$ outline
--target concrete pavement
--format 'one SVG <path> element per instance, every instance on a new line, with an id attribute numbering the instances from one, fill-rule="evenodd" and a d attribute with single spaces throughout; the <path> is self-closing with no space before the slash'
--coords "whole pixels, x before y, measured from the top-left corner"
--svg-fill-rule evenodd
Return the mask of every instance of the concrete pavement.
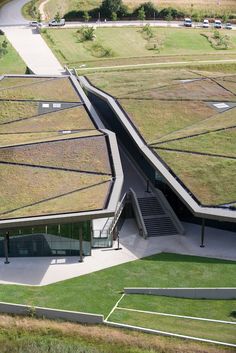
<path id="1" fill-rule="evenodd" d="M 41 286 L 72 278 L 76 277 L 128 262 L 147 256 L 162 252 L 166 252 L 209 257 L 232 260 L 236 261 L 236 255 L 235 251 L 236 245 L 236 238 L 235 233 L 206 227 L 205 248 L 200 248 L 200 226 L 185 223 L 186 235 L 163 236 L 152 238 L 145 240 L 139 236 L 136 225 L 133 219 L 127 219 L 120 232 L 120 240 L 122 249 L 116 251 L 117 244 L 115 243 L 113 249 L 94 249 L 91 256 L 85 257 L 83 263 L 78 263 L 78 257 L 54 258 L 10 258 L 10 264 L 5 265 L 3 257 L 0 260 L 0 283 L 5 284 L 13 284 Z"/>
<path id="2" fill-rule="evenodd" d="M 17 51 L 22 58 L 26 64 L 35 74 L 42 75 L 61 75 L 65 71 L 61 65 L 39 33 L 37 29 L 26 26 L 18 27 L 2 27 L 8 39 Z"/>

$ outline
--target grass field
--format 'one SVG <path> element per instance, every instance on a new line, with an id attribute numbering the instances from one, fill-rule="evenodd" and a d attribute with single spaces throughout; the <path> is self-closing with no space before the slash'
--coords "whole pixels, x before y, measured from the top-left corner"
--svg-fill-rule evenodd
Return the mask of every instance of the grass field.
<path id="1" fill-rule="evenodd" d="M 57 308 L 89 312 L 107 315 L 120 297 L 124 287 L 231 287 L 235 287 L 235 273 L 236 263 L 234 262 L 212 259 L 171 254 L 159 254 L 145 258 L 72 279 L 42 287 L 37 287 L 6 285 L 0 285 L 0 300 L 4 301 Z M 226 309 L 228 316 L 235 306 L 233 301 L 231 307 L 229 307 L 229 301 L 222 301 L 222 306 L 226 305 Z"/>
<path id="2" fill-rule="evenodd" d="M 214 340 L 229 343 L 236 344 L 236 325 L 225 324 L 221 323 L 211 322 L 189 319 L 171 317 L 153 314 L 134 311 L 130 311 L 123 309 L 120 310 L 116 309 L 109 319 L 110 321 L 122 323 L 137 326 L 168 332 L 184 335 Z"/>
<path id="3" fill-rule="evenodd" d="M 8 41 L 8 53 L 1 58 L 0 59 L 0 74 L 24 74 L 26 70 L 26 66 L 24 62 L 23 62 L 21 58 Z M 6 37 L 1 35 L 0 38 L 0 46 L 5 39 L 6 41 Z"/>
<path id="4" fill-rule="evenodd" d="M 95 43 L 101 44 L 105 48 L 111 49 L 112 53 L 111 57 L 103 57 L 103 67 L 106 62 L 108 66 L 114 64 L 122 59 L 129 59 L 142 58 L 150 58 L 158 60 L 162 56 L 175 56 L 178 52 L 178 56 L 191 55 L 196 61 L 196 55 L 217 54 L 218 58 L 223 54 L 222 59 L 229 55 L 236 54 L 236 34 L 232 32 L 221 31 L 230 36 L 233 45 L 233 49 L 221 51 L 213 49 L 207 40 L 200 33 L 207 33 L 212 30 L 195 29 L 169 28 L 153 28 L 154 37 L 163 42 L 159 50 L 149 50 L 147 46 L 147 42 L 142 35 L 140 28 L 133 28 L 125 27 L 121 28 L 97 28 L 95 32 L 97 39 L 93 42 L 80 42 L 76 33 L 76 29 L 48 29 L 42 33 L 43 37 L 61 62 L 61 63 L 78 67 L 79 65 L 86 64 L 86 66 L 99 66 L 101 62 L 101 58 L 92 55 L 90 48 Z"/>
<path id="5" fill-rule="evenodd" d="M 109 352 L 118 353 L 185 353 L 189 352 L 196 353 L 234 353 L 234 348 L 227 348 L 189 341 L 144 334 L 130 331 L 101 326 L 91 326 L 45 320 L 37 320 L 33 318 L 11 317 L 2 315 L 0 318 L 0 330 L 1 352 L 4 353 L 10 352 L 15 353 L 44 353 L 49 350 L 52 353 L 111 353 Z"/>
<path id="6" fill-rule="evenodd" d="M 141 286 L 148 287 L 152 286 L 161 287 L 235 287 L 235 262 L 163 253 L 138 260 L 72 279 L 42 287 L 19 286 L 9 285 L 0 285 L 0 300 L 10 302 L 42 306 L 103 314 L 106 317 L 120 297 L 124 287 Z M 191 300 L 150 296 L 136 296 L 130 295 L 123 298 L 119 305 L 121 307 L 155 311 L 181 315 L 190 315 L 214 319 L 232 321 L 231 313 L 235 308 L 236 300 Z M 149 327 L 158 328 L 155 321 L 141 319 L 135 323 Z M 124 319 L 119 313 L 109 319 L 120 321 Z M 166 328 L 171 329 L 176 323 L 169 318 Z M 205 324 L 200 322 L 198 328 L 199 332 L 205 330 Z M 191 328 L 182 327 L 180 331 L 187 333 Z M 224 334 L 231 339 L 233 334 L 226 330 Z M 134 323 L 132 316 L 126 321 Z M 214 326 L 211 332 L 215 332 Z"/>

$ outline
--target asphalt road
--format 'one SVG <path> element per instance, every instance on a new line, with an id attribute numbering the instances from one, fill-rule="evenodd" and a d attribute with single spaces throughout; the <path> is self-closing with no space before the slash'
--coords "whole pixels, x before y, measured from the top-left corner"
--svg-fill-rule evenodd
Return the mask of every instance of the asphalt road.
<path id="1" fill-rule="evenodd" d="M 3 26 L 8 25 L 12 25 L 27 24 L 28 22 L 29 21 L 25 20 L 21 13 L 21 10 L 25 3 L 26 3 L 30 0 L 13 0 L 3 5 L 0 9 L 0 27 Z"/>

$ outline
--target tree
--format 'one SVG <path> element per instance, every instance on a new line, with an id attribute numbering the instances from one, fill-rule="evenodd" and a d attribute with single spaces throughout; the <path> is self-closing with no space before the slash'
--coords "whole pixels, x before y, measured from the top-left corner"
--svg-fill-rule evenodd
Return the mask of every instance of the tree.
<path id="1" fill-rule="evenodd" d="M 41 14 L 39 10 L 37 13 L 37 22 L 39 22 L 39 24 L 42 20 Z"/>
<path id="2" fill-rule="evenodd" d="M 117 21 L 117 14 L 114 12 L 112 12 L 111 17 L 112 21 Z"/>
<path id="3" fill-rule="evenodd" d="M 121 9 L 123 4 L 122 5 L 122 0 L 103 0 L 101 6 L 100 5 L 100 10 L 102 17 L 108 18 L 112 18 L 112 13 L 114 13 L 118 14 Z"/>
<path id="4" fill-rule="evenodd" d="M 141 7 L 138 12 L 138 16 L 137 16 L 140 21 L 141 21 L 145 20 L 146 16 L 145 11 L 143 7 Z"/>
<path id="5" fill-rule="evenodd" d="M 146 18 L 148 18 L 152 19 L 154 17 L 154 13 L 156 17 L 158 15 L 158 11 L 154 4 L 151 2 L 144 2 L 146 3 L 142 3 L 134 12 L 135 15 L 138 16 L 138 12 L 142 6 L 143 8 L 144 9 Z"/>
<path id="6" fill-rule="evenodd" d="M 6 54 L 7 54 L 8 50 L 7 51 L 8 43 L 6 40 L 3 40 L 2 44 L 0 48 L 0 58 Z"/>
<path id="7" fill-rule="evenodd" d="M 57 11 L 57 12 L 54 18 L 55 18 L 56 22 L 60 22 L 61 21 L 61 17 L 59 11 Z"/>
<path id="8" fill-rule="evenodd" d="M 88 22 L 89 21 L 91 17 L 87 11 L 84 11 L 83 18 L 85 22 Z"/>

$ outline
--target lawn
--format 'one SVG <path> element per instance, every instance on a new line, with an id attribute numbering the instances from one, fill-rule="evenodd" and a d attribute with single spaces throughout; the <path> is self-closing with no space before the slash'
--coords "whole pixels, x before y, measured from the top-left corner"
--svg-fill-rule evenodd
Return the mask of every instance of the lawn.
<path id="1" fill-rule="evenodd" d="M 132 294 L 128 295 L 125 295 L 119 304 L 119 307 L 126 308 L 170 314 L 186 316 L 205 318 L 216 320 L 219 320 L 236 322 L 236 317 L 235 319 L 231 316 L 232 308 L 236 307 L 236 300 L 225 300 L 191 299 L 160 296 L 151 295 L 145 295 Z"/>
<path id="2" fill-rule="evenodd" d="M 17 286 L 13 285 L 0 285 L 0 300 L 10 302 L 73 310 L 89 312 L 107 315 L 120 297 L 124 287 L 232 287 L 236 286 L 235 272 L 236 266 L 236 262 L 227 261 L 163 253 L 138 260 L 79 277 L 62 282 L 57 283 L 42 287 Z M 222 301 L 222 305 L 226 304 L 226 310 L 228 310 L 228 301 Z M 231 311 L 236 309 L 232 306 Z"/>
<path id="3" fill-rule="evenodd" d="M 163 56 L 171 56 L 172 60 L 176 60 L 176 53 L 182 61 L 184 55 L 190 56 L 212 54 L 217 54 L 217 58 L 222 57 L 223 60 L 227 55 L 236 54 L 236 33 L 230 32 L 231 40 L 233 44 L 233 48 L 226 51 L 215 50 L 201 34 L 210 30 L 197 29 L 167 28 L 152 28 L 155 40 L 163 43 L 158 50 L 152 50 L 148 49 L 148 41 L 143 37 L 140 27 L 104 28 L 100 27 L 95 29 L 96 41 L 91 41 L 81 42 L 78 37 L 76 29 L 47 29 L 42 32 L 43 37 L 61 62 L 63 64 L 77 67 L 82 64 L 90 66 L 90 60 L 93 66 L 99 66 L 102 58 L 108 65 L 116 64 L 116 60 L 128 58 L 131 59 L 145 57 L 149 58 L 152 57 L 157 59 Z M 110 56 L 100 57 L 91 50 L 95 43 L 101 44 L 103 47 L 111 50 Z"/>
<path id="4" fill-rule="evenodd" d="M 1 58 L 0 59 L 0 74 L 24 74 L 26 70 L 26 66 L 24 62 L 23 62 L 21 58 L 8 41 L 8 53 Z M 5 36 L 0 35 L 0 46 L 4 40 L 6 40 Z"/>
<path id="5" fill-rule="evenodd" d="M 38 103 L 32 102 L 19 102 L 1 101 L 0 110 L 0 124 L 7 123 L 5 122 L 31 117 L 38 114 Z"/>
<path id="6" fill-rule="evenodd" d="M 155 314 L 144 313 L 122 310 L 115 310 L 109 319 L 109 321 L 117 322 L 132 325 L 168 332 L 184 335 L 214 340 L 229 343 L 236 344 L 236 325 L 225 324 L 219 323 L 187 319 L 155 315 Z"/>

